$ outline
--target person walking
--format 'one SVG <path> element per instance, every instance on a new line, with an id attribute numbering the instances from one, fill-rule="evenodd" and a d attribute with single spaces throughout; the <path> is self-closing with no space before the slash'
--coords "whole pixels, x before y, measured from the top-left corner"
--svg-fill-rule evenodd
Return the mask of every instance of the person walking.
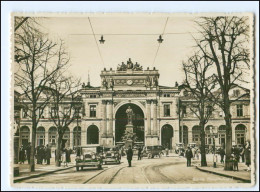
<path id="1" fill-rule="evenodd" d="M 131 163 L 133 155 L 133 152 L 130 145 L 129 146 L 127 152 L 127 158 L 129 166 L 130 167 L 131 167 Z"/>
<path id="2" fill-rule="evenodd" d="M 245 145 L 244 145 L 242 146 L 241 146 L 240 150 L 241 160 L 242 158 L 242 163 L 246 162 L 245 161 L 245 157 L 244 152 Z"/>
<path id="3" fill-rule="evenodd" d="M 66 149 L 63 149 L 61 159 L 62 164 L 63 162 L 64 167 L 67 166 L 66 155 Z"/>
<path id="4" fill-rule="evenodd" d="M 141 160 L 142 150 L 142 148 L 140 146 L 138 149 L 138 160 Z"/>
<path id="5" fill-rule="evenodd" d="M 47 162 L 47 165 L 50 165 L 51 153 L 51 149 L 47 143 L 46 147 L 45 158 Z"/>
<path id="6" fill-rule="evenodd" d="M 195 158 L 195 152 L 196 150 L 194 146 L 193 146 L 191 150 L 192 151 L 193 161 Z"/>
<path id="7" fill-rule="evenodd" d="M 25 150 L 22 144 L 19 151 L 19 160 L 20 164 L 23 163 L 24 165 L 25 157 Z"/>
<path id="8" fill-rule="evenodd" d="M 251 156 L 250 143 L 251 142 L 247 141 L 244 151 L 245 159 L 245 163 L 247 166 L 247 171 L 248 171 L 252 170 L 250 169 L 251 161 Z"/>
<path id="9" fill-rule="evenodd" d="M 29 142 L 26 149 L 26 153 L 28 162 L 28 164 L 30 164 L 30 160 L 31 150 L 31 143 Z"/>
<path id="10" fill-rule="evenodd" d="M 187 167 L 190 167 L 191 165 L 191 158 L 193 158 L 193 155 L 191 150 L 189 146 L 186 151 L 185 155 L 187 159 Z"/>
<path id="11" fill-rule="evenodd" d="M 169 151 L 168 144 L 166 144 L 165 153 L 166 151 L 166 157 L 168 157 Z"/>
<path id="12" fill-rule="evenodd" d="M 221 158 L 220 163 L 224 163 L 225 150 L 221 147 L 220 150 L 220 156 Z"/>

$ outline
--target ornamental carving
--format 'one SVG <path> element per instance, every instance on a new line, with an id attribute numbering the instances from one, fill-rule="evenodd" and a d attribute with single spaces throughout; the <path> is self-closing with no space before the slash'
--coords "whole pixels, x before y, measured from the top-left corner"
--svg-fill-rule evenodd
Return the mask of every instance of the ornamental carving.
<path id="1" fill-rule="evenodd" d="M 137 61 L 134 65 L 133 62 L 132 63 L 131 58 L 128 59 L 130 60 L 128 60 L 126 65 L 123 61 L 122 63 L 118 65 L 117 70 L 118 71 L 126 71 L 128 69 L 132 69 L 134 71 L 142 71 L 143 69 L 144 68 L 137 63 Z"/>

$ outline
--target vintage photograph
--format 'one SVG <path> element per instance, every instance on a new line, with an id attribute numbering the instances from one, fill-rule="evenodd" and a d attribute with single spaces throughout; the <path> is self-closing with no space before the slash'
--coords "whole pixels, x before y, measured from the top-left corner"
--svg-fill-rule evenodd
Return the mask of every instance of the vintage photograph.
<path id="1" fill-rule="evenodd" d="M 254 15 L 249 13 L 226 14 L 222 13 L 192 14 L 147 13 L 137 14 L 118 13 L 104 14 L 98 13 L 94 14 L 12 13 L 11 20 L 12 80 L 11 84 L 12 106 L 11 117 L 12 121 L 11 140 L 12 149 L 11 158 L 11 182 L 13 187 L 25 186 L 30 187 L 96 187 L 121 186 L 176 187 L 180 186 L 193 187 L 249 187 L 255 185 L 255 95 L 254 88 L 255 84 L 254 73 L 255 64 L 254 41 Z"/>

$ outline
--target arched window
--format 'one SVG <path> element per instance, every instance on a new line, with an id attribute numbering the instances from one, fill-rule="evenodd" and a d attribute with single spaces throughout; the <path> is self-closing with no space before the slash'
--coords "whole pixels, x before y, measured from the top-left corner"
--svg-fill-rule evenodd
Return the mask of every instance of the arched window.
<path id="1" fill-rule="evenodd" d="M 99 142 L 99 131 L 97 126 L 93 125 L 92 125 L 88 127 L 87 132 L 87 144 L 98 144 Z"/>
<path id="2" fill-rule="evenodd" d="M 246 137 L 245 139 L 246 130 L 246 126 L 242 124 L 240 124 L 236 126 L 235 131 L 236 140 L 236 144 L 240 144 L 244 145 L 245 143 Z"/>
<path id="3" fill-rule="evenodd" d="M 37 144 L 38 146 L 45 145 L 45 128 L 43 127 L 38 127 L 36 131 L 37 139 Z"/>
<path id="4" fill-rule="evenodd" d="M 57 128 L 55 127 L 50 127 L 49 132 L 49 144 L 53 146 L 55 146 L 57 141 Z"/>
<path id="5" fill-rule="evenodd" d="M 218 130 L 220 131 L 218 131 L 219 137 L 219 144 L 223 147 L 225 148 L 226 138 L 226 125 L 220 125 Z"/>
<path id="6" fill-rule="evenodd" d="M 30 134 L 30 129 L 26 126 L 24 126 L 20 128 L 20 133 L 21 143 L 23 146 L 27 146 L 29 142 Z"/>
<path id="7" fill-rule="evenodd" d="M 197 125 L 193 127 L 192 130 L 192 142 L 196 143 L 200 143 L 200 137 L 201 127 Z"/>
<path id="8" fill-rule="evenodd" d="M 211 145 L 212 143 L 213 145 L 213 141 L 210 134 L 210 131 L 213 126 L 212 125 L 208 125 L 207 127 L 206 125 L 205 132 L 205 144 Z"/>

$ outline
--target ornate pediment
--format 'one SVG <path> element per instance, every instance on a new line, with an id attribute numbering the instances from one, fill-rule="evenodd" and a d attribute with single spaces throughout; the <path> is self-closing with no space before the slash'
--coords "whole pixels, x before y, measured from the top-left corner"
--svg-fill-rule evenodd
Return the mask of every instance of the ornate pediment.
<path id="1" fill-rule="evenodd" d="M 130 69 L 134 71 L 142 71 L 143 69 L 143 68 L 140 64 L 136 62 L 135 65 L 131 60 L 131 59 L 130 57 L 126 64 L 123 62 L 122 63 L 118 65 L 117 70 L 118 71 L 128 71 L 126 70 Z"/>

